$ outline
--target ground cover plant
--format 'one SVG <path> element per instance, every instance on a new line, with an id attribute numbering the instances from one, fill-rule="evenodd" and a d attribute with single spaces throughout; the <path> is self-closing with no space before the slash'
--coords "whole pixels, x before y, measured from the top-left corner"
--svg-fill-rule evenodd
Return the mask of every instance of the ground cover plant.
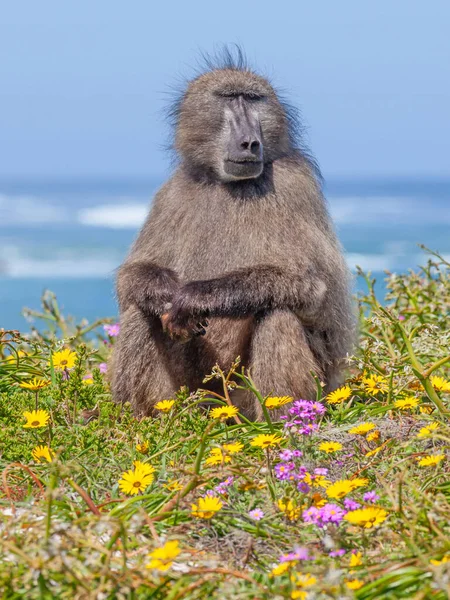
<path id="1" fill-rule="evenodd" d="M 406 598 L 442 600 L 450 596 L 450 483 L 449 478 L 450 344 L 449 319 L 450 293 L 449 262 L 431 253 L 424 268 L 404 275 L 388 275 L 388 293 L 384 305 L 377 301 L 370 276 L 366 276 L 368 292 L 360 297 L 360 339 L 355 357 L 349 357 L 346 382 L 328 396 L 317 379 L 317 400 L 260 395 L 238 361 L 225 372 L 218 367 L 208 376 L 222 380 L 222 395 L 183 389 L 173 398 L 161 398 L 156 416 L 136 421 L 128 407 L 112 404 L 108 383 L 108 359 L 120 327 L 111 320 L 77 324 L 63 318 L 54 295 L 45 293 L 42 312 L 27 313 L 46 325 L 33 327 L 29 335 L 0 329 L 0 588 L 3 598 L 57 598 L 102 599 L 123 598 L 182 599 L 219 598 L 246 599 Z M 265 422 L 250 423 L 233 407 L 230 393 L 235 385 L 251 389 L 263 406 Z M 279 406 L 289 407 L 286 419 L 275 419 Z"/>

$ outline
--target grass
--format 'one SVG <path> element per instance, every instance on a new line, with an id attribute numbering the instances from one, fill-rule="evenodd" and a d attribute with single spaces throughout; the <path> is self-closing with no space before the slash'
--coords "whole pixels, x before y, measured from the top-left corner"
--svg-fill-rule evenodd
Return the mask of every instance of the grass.
<path id="1" fill-rule="evenodd" d="M 317 380 L 317 403 L 288 402 L 289 419 L 277 422 L 272 406 L 285 400 L 263 398 L 237 360 L 228 373 L 216 367 L 210 376 L 222 380 L 224 393 L 213 398 L 205 392 L 190 393 L 184 388 L 155 418 L 134 419 L 129 406 L 113 404 L 104 369 L 115 338 L 103 330 L 112 320 L 77 324 L 61 316 L 55 296 L 45 293 L 42 312 L 27 313 L 45 324 L 26 335 L 0 329 L 0 589 L 4 598 L 157 599 L 323 599 L 330 598 L 442 600 L 449 597 L 450 583 L 449 351 L 450 265 L 437 254 L 431 254 L 426 265 L 416 272 L 388 276 L 388 295 L 383 306 L 376 301 L 370 276 L 366 276 L 368 293 L 360 297 L 360 339 L 357 354 L 349 360 L 347 379 L 336 398 L 324 397 L 321 383 Z M 252 390 L 264 407 L 265 422 L 252 424 L 239 414 L 227 420 L 212 418 L 213 412 L 202 405 L 206 396 L 215 408 L 230 405 L 229 389 L 235 384 Z M 40 427 L 26 427 L 25 412 L 37 409 L 47 412 L 48 421 Z M 31 454 L 39 446 L 48 458 Z M 364 424 L 367 432 L 355 433 L 355 427 Z M 60 364 L 61 356 L 68 358 L 69 369 Z M 123 482 L 126 471 L 132 486 Z"/>

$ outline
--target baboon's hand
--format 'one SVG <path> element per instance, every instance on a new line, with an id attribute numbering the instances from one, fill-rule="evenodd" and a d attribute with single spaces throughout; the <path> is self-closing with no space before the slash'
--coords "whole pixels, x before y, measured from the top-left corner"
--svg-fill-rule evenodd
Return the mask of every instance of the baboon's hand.
<path id="1" fill-rule="evenodd" d="M 180 342 L 184 343 L 197 336 L 202 336 L 206 334 L 206 327 L 208 326 L 208 322 L 205 318 L 200 323 L 198 318 L 186 315 L 182 315 L 179 310 L 177 311 L 170 310 L 161 316 L 161 320 L 164 332 L 166 332 L 171 338 Z"/>

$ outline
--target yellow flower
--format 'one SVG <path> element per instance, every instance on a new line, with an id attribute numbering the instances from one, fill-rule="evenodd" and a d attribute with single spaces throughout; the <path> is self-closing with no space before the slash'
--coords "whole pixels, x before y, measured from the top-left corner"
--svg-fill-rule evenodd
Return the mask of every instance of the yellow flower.
<path id="1" fill-rule="evenodd" d="M 416 437 L 420 438 L 427 437 L 431 436 L 433 432 L 439 428 L 439 423 L 437 422 L 433 422 L 429 424 L 422 428 L 421 428 Z"/>
<path id="2" fill-rule="evenodd" d="M 145 567 L 149 569 L 155 569 L 163 572 L 168 570 L 172 565 L 174 560 L 180 553 L 179 544 L 178 540 L 167 541 L 162 547 L 156 549 L 149 554 L 150 562 Z"/>
<path id="3" fill-rule="evenodd" d="M 400 409 L 401 410 L 406 410 L 416 408 L 419 402 L 418 398 L 412 397 L 407 397 L 409 398 L 401 399 L 397 400 L 394 404 L 395 407 Z"/>
<path id="4" fill-rule="evenodd" d="M 51 383 L 49 380 L 42 379 L 35 377 L 34 379 L 28 380 L 30 381 L 20 383 L 19 385 L 21 388 L 28 389 L 31 391 L 37 391 L 47 386 Z"/>
<path id="5" fill-rule="evenodd" d="M 280 499 L 277 503 L 278 508 L 281 510 L 290 521 L 294 521 L 298 519 L 300 515 L 301 511 L 301 507 L 295 506 L 291 499 L 283 500 L 285 499 Z"/>
<path id="6" fill-rule="evenodd" d="M 223 445 L 224 450 L 229 454 L 234 454 L 238 453 L 243 449 L 244 445 L 240 442 L 231 442 L 233 443 L 228 443 Z"/>
<path id="7" fill-rule="evenodd" d="M 295 600 L 303 600 L 307 598 L 307 593 L 303 589 L 312 586 L 317 582 L 317 579 L 309 573 L 300 573 L 296 572 L 291 575 L 291 582 L 295 585 L 296 589 L 291 592 L 291 598 Z"/>
<path id="8" fill-rule="evenodd" d="M 175 402 L 175 400 L 164 400 L 157 402 L 153 407 L 161 412 L 169 412 L 173 406 Z"/>
<path id="9" fill-rule="evenodd" d="M 327 488 L 326 493 L 329 498 L 335 498 L 337 499 L 342 498 L 354 490 L 350 480 L 340 480 L 342 481 L 337 481 Z"/>
<path id="10" fill-rule="evenodd" d="M 450 392 L 450 382 L 445 380 L 444 378 L 436 376 L 431 376 L 430 380 L 435 390 L 438 391 L 446 393 Z"/>
<path id="11" fill-rule="evenodd" d="M 417 458 L 417 459 L 419 466 L 435 466 L 439 464 L 440 462 L 446 458 L 444 454 L 441 454 L 437 455 L 433 455 L 427 456 L 423 458 Z"/>
<path id="12" fill-rule="evenodd" d="M 290 561 L 286 561 L 280 563 L 273 568 L 270 574 L 272 576 L 278 576 L 283 574 L 292 566 L 292 562 Z"/>
<path id="13" fill-rule="evenodd" d="M 368 422 L 366 422 L 356 426 L 349 430 L 350 435 L 351 434 L 360 435 L 364 435 L 375 428 L 375 424 Z"/>
<path id="14" fill-rule="evenodd" d="M 421 405 L 419 408 L 420 413 L 425 414 L 430 414 L 432 413 L 434 409 L 432 406 L 428 405 Z"/>
<path id="15" fill-rule="evenodd" d="M 437 566 L 444 564 L 450 561 L 450 557 L 448 556 L 444 556 L 443 558 L 439 560 L 433 559 L 430 560 L 430 564 Z"/>
<path id="16" fill-rule="evenodd" d="M 36 446 L 32 451 L 32 455 L 33 459 L 37 462 L 42 462 L 42 460 L 46 460 L 47 462 L 51 462 L 53 458 L 53 451 L 47 446 L 42 446 L 44 445 L 40 446 Z"/>
<path id="17" fill-rule="evenodd" d="M 217 407 L 212 409 L 210 413 L 210 418 L 215 419 L 227 419 L 232 417 L 238 414 L 239 410 L 236 406 L 223 406 Z"/>
<path id="18" fill-rule="evenodd" d="M 325 505 L 327 502 L 326 498 L 323 497 L 320 493 L 316 492 L 317 493 L 314 493 L 312 497 L 314 506 L 319 508 Z"/>
<path id="19" fill-rule="evenodd" d="M 364 582 L 360 580 L 356 579 L 354 580 L 348 580 L 345 582 L 348 589 L 353 590 L 357 590 L 361 588 L 364 584 Z"/>
<path id="20" fill-rule="evenodd" d="M 191 514 L 195 517 L 205 519 L 209 519 L 215 515 L 223 506 L 223 504 L 219 498 L 212 496 L 206 496 L 206 497 L 198 499 L 198 504 L 191 504 Z"/>
<path id="21" fill-rule="evenodd" d="M 52 359 L 54 368 L 60 370 L 70 369 L 74 367 L 77 354 L 69 349 L 63 349 L 62 351 L 56 352 L 52 354 Z"/>
<path id="22" fill-rule="evenodd" d="M 227 463 L 231 462 L 231 457 L 227 455 L 224 455 L 221 448 L 212 448 L 209 455 L 205 460 L 205 464 L 210 465 L 215 465 L 220 464 Z"/>
<path id="23" fill-rule="evenodd" d="M 365 457 L 370 457 L 374 456 L 380 452 L 383 448 L 385 446 L 378 446 L 378 447 L 373 449 L 373 450 L 368 451 L 365 455 Z"/>
<path id="24" fill-rule="evenodd" d="M 417 435 L 417 437 L 426 437 L 430 435 L 440 427 L 440 423 L 436 421 L 434 421 L 421 428 L 421 429 Z"/>
<path id="25" fill-rule="evenodd" d="M 274 409 L 280 407 L 293 401 L 293 397 L 288 396 L 285 396 L 281 397 L 268 397 L 265 402 L 265 406 L 270 409 Z"/>
<path id="26" fill-rule="evenodd" d="M 133 463 L 134 468 L 141 471 L 145 474 L 152 474 L 155 472 L 155 468 L 151 465 L 149 463 L 145 463 L 138 460 L 134 460 Z"/>
<path id="27" fill-rule="evenodd" d="M 343 449 L 343 445 L 338 442 L 324 442 L 319 445 L 319 450 L 323 451 L 327 453 L 333 453 Z"/>
<path id="28" fill-rule="evenodd" d="M 366 439 L 369 442 L 375 441 L 379 439 L 380 437 L 380 431 L 378 430 L 374 430 L 376 431 L 371 431 L 371 432 L 367 434 Z"/>
<path id="29" fill-rule="evenodd" d="M 266 448 L 279 445 L 283 438 L 274 434 L 261 434 L 252 439 L 250 443 L 251 446 L 257 447 Z"/>
<path id="30" fill-rule="evenodd" d="M 149 450 L 149 443 L 145 441 L 144 442 L 138 443 L 136 445 L 136 450 L 142 454 L 147 454 Z"/>
<path id="31" fill-rule="evenodd" d="M 363 378 L 363 383 L 366 391 L 374 395 L 378 393 L 382 393 L 387 392 L 388 386 L 386 380 L 382 377 L 378 375 L 371 375 L 371 376 Z"/>
<path id="32" fill-rule="evenodd" d="M 341 498 L 345 496 L 349 493 L 360 487 L 364 487 L 368 482 L 368 480 L 364 478 L 356 478 L 351 480 L 341 480 L 337 481 L 331 485 L 326 489 L 326 493 L 329 498 L 333 498 L 337 499 Z"/>
<path id="33" fill-rule="evenodd" d="M 165 484 L 164 485 L 165 488 L 171 491 L 179 491 L 183 489 L 183 485 L 179 482 L 175 480 L 171 480 L 173 481 L 170 481 Z"/>
<path id="34" fill-rule="evenodd" d="M 83 378 L 82 383 L 85 385 L 92 385 L 94 384 L 94 380 L 92 375 L 89 374 L 84 377 Z"/>
<path id="35" fill-rule="evenodd" d="M 140 492 L 144 492 L 147 487 L 153 482 L 154 478 L 153 472 L 149 472 L 148 467 L 153 468 L 146 464 L 147 469 L 137 468 L 133 470 L 128 470 L 122 474 L 122 479 L 118 481 L 120 490 L 124 493 L 130 495 L 134 495 Z M 134 462 L 139 464 L 139 460 Z M 145 463 L 140 463 L 142 465 Z"/>
<path id="36" fill-rule="evenodd" d="M 361 552 L 357 552 L 357 553 L 352 554 L 350 558 L 349 567 L 354 567 L 362 565 L 362 554 Z"/>
<path id="37" fill-rule="evenodd" d="M 344 517 L 344 519 L 353 525 L 357 525 L 366 528 L 371 528 L 379 525 L 386 520 L 388 513 L 383 509 L 376 507 L 369 507 L 348 512 Z"/>
<path id="38" fill-rule="evenodd" d="M 47 411 L 43 410 L 34 410 L 30 412 L 26 410 L 22 415 L 27 419 L 27 423 L 22 427 L 27 428 L 37 428 L 46 426 L 47 423 L 50 417 Z"/>
<path id="39" fill-rule="evenodd" d="M 303 480 L 308 485 L 314 487 L 321 487 L 325 489 L 326 489 L 331 485 L 331 481 L 327 480 L 325 476 L 321 475 L 315 475 L 313 479 L 310 473 L 307 472 L 304 477 Z"/>
<path id="40" fill-rule="evenodd" d="M 19 359 L 25 356 L 27 356 L 27 354 L 25 351 L 21 350 L 20 349 L 17 353 L 13 353 L 8 355 L 5 360 L 9 363 L 17 363 Z"/>
<path id="41" fill-rule="evenodd" d="M 348 386 L 343 386 L 327 395 L 326 400 L 329 404 L 340 404 L 346 400 L 351 396 L 352 392 L 351 388 Z"/>

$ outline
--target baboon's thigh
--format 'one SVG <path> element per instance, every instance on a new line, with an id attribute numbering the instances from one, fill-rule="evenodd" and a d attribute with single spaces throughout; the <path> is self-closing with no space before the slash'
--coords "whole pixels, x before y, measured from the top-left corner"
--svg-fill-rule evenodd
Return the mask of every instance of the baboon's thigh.
<path id="1" fill-rule="evenodd" d="M 295 314 L 288 310 L 276 310 L 269 313 L 258 322 L 252 340 L 250 362 L 252 376 L 259 390 L 265 395 L 289 395 L 295 398 L 314 399 L 316 387 L 311 371 L 321 378 L 321 370 L 310 349 L 303 324 Z"/>
<path id="2" fill-rule="evenodd" d="M 113 354 L 112 367 L 112 387 L 114 399 L 119 402 L 131 402 L 136 416 L 149 415 L 154 404 L 160 400 L 171 398 L 179 388 L 178 379 L 172 363 L 174 358 L 168 345 L 158 320 L 145 317 L 137 308 L 131 307 L 122 315 L 120 335 Z"/>

